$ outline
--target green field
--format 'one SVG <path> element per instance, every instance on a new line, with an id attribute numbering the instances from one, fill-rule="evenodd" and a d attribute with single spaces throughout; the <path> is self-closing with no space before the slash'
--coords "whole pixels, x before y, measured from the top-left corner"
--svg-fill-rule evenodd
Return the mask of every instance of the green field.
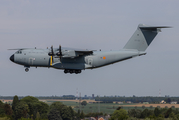
<path id="1" fill-rule="evenodd" d="M 86 113 L 95 112 L 100 112 L 98 111 L 108 114 L 112 114 L 119 106 L 124 105 L 129 105 L 127 104 L 123 104 L 119 105 L 121 104 L 106 103 L 99 103 L 101 104 L 95 103 L 89 103 L 85 106 L 81 106 L 81 109 L 86 115 Z M 68 106 L 70 106 L 76 111 L 78 111 L 80 109 L 79 107 L 79 103 L 68 101 L 61 101 L 62 103 Z M 123 109 L 127 110 L 136 108 L 134 107 L 123 107 Z M 52 102 L 53 101 L 48 101 L 48 104 L 51 104 Z M 142 109 L 141 107 L 137 107 L 137 109 Z M 150 107 L 149 109 L 151 109 Z"/>

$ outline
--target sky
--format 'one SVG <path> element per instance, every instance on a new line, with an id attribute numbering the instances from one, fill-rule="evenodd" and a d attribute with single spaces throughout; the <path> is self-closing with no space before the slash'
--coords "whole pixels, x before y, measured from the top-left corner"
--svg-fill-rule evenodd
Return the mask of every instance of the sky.
<path id="1" fill-rule="evenodd" d="M 23 96 L 32 95 L 30 96 L 75 95 L 76 97 L 76 88 L 82 96 L 86 95 L 90 96 L 92 95 L 109 96 L 113 95 L 122 96 L 159 96 L 159 92 L 163 96 L 167 95 L 172 96 L 179 96 L 179 46 L 179 17 L 178 13 L 179 9 L 178 5 L 179 1 L 177 0 L 119 0 L 67 0 L 55 0 L 51 1 L 47 0 L 1 0 L 0 3 L 0 96 L 15 96 L 13 95 Z M 92 70 L 85 70 L 80 74 L 64 74 L 63 70 L 59 70 L 51 68 L 37 68 L 31 67 L 28 73 L 23 66 L 15 64 L 8 59 L 15 51 L 9 50 L 7 49 L 20 48 L 46 48 L 51 46 L 58 47 L 60 44 L 63 47 L 69 47 L 83 49 L 89 49 L 106 51 L 111 50 L 121 50 L 123 47 L 135 31 L 140 23 L 148 25 L 167 26 L 172 26 L 173 28 L 162 29 L 162 32 L 158 34 L 146 51 L 146 55 Z"/>

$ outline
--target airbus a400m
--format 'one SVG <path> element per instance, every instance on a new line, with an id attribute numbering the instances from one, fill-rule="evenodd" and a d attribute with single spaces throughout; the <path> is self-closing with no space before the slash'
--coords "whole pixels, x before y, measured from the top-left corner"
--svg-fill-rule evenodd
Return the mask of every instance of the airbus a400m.
<path id="1" fill-rule="evenodd" d="M 123 48 L 122 50 L 116 51 L 106 51 L 108 52 L 90 50 L 76 49 L 64 48 L 60 46 L 58 47 L 60 48 L 53 48 L 53 46 L 49 49 L 35 49 L 37 48 L 29 49 L 30 48 L 14 49 L 15 50 L 19 50 L 13 54 L 10 58 L 11 61 L 20 65 L 22 65 L 25 67 L 25 71 L 28 72 L 30 67 L 50 67 L 64 70 L 64 73 L 77 73 L 75 74 L 81 73 L 82 70 L 89 69 L 97 68 L 101 67 L 118 62 L 132 58 L 138 56 L 145 55 L 146 53 L 145 51 L 150 44 L 158 33 L 159 32 L 161 31 L 161 28 L 169 28 L 165 26 L 148 26 L 141 24 L 139 24 L 136 31 L 135 32 Z"/>

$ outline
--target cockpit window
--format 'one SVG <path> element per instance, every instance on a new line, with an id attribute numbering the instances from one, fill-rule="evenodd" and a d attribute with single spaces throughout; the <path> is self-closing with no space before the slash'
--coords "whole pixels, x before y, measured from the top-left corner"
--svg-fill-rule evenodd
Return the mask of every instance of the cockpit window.
<path id="1" fill-rule="evenodd" d="M 17 54 L 22 54 L 22 51 L 20 50 L 15 53 Z"/>

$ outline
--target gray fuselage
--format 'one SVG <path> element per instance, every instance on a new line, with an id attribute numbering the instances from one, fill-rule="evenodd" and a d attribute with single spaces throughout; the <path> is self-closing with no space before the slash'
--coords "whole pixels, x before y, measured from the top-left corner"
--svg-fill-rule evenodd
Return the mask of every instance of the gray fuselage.
<path id="1" fill-rule="evenodd" d="M 51 65 L 51 56 L 48 55 L 48 54 L 50 50 L 48 49 L 24 49 L 16 52 L 13 57 L 14 57 L 13 63 L 14 62 L 21 65 L 22 65 L 26 67 L 34 66 L 35 67 L 52 67 L 58 69 L 75 69 L 80 70 L 96 68 L 111 64 L 117 62 L 124 60 L 129 59 L 133 57 L 138 56 L 144 54 L 143 52 L 140 52 L 136 50 L 130 50 L 112 51 L 104 52 L 100 51 L 98 52 L 96 51 L 89 55 L 80 55 L 77 57 L 72 57 L 63 58 L 62 56 L 61 60 L 58 56 L 54 56 L 53 58 L 53 62 Z"/>

